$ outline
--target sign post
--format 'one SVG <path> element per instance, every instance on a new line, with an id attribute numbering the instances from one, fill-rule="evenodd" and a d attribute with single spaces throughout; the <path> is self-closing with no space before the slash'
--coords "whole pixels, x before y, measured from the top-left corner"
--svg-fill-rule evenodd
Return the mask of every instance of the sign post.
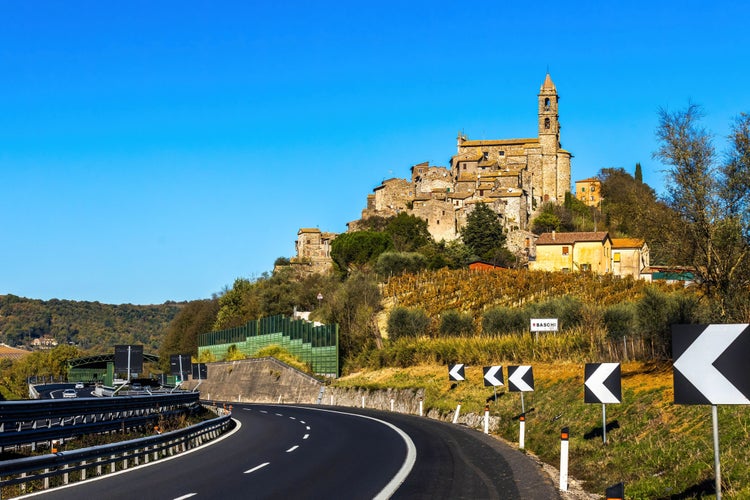
<path id="1" fill-rule="evenodd" d="M 497 405 L 497 386 L 503 386 L 502 366 L 490 366 L 488 367 L 483 367 L 483 371 L 484 387 L 492 386 L 494 394 L 494 400 Z"/>
<path id="2" fill-rule="evenodd" d="M 712 427 L 714 446 L 715 484 L 717 500 L 721 500 L 721 480 L 719 442 L 718 413 L 717 404 L 750 404 L 750 379 L 746 366 L 747 360 L 750 355 L 750 324 L 712 324 L 710 325 L 672 325 L 672 343 L 674 390 L 674 404 L 699 404 L 712 406 Z"/>
<path id="3" fill-rule="evenodd" d="M 607 423 L 606 416 L 606 404 L 617 403 L 621 403 L 621 369 L 619 363 L 588 363 L 585 365 L 584 384 L 584 403 L 602 403 L 602 432 L 603 444 L 607 443 L 606 430 Z"/>

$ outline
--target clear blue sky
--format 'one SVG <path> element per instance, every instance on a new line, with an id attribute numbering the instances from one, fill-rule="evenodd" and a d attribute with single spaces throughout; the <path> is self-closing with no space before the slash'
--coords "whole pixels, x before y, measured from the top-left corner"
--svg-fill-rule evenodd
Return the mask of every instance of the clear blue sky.
<path id="1" fill-rule="evenodd" d="M 561 142 L 573 155 L 573 179 L 589 178 L 604 167 L 632 168 L 641 161 L 647 183 L 663 191 L 662 167 L 651 159 L 658 107 L 677 110 L 691 101 L 705 106 L 705 126 L 716 133 L 720 149 L 733 116 L 750 109 L 750 59 L 747 40 L 750 12 L 747 1 L 581 2 L 313 1 L 0 2 L 0 292 L 35 298 L 145 304 L 208 298 L 240 277 L 253 278 L 270 269 L 278 256 L 293 256 L 297 230 L 304 226 L 342 233 L 364 208 L 367 196 L 384 178 L 409 176 L 409 166 L 425 161 L 446 166 L 460 129 L 471 139 L 536 137 L 536 95 L 548 68 L 560 94 Z"/>

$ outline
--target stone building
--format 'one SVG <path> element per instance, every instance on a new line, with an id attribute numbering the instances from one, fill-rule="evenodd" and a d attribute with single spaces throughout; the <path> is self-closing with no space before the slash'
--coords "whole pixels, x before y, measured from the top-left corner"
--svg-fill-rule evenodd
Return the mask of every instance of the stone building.
<path id="1" fill-rule="evenodd" d="M 299 274 L 306 275 L 318 273 L 325 273 L 331 270 L 333 264 L 330 255 L 331 243 L 338 234 L 329 232 L 322 232 L 317 228 L 299 228 L 298 235 L 295 243 L 296 251 L 296 256 L 290 259 L 290 263 Z"/>
<path id="2" fill-rule="evenodd" d="M 561 203 L 571 186 L 571 154 L 562 148 L 560 141 L 560 128 L 558 111 L 559 95 L 548 73 L 537 96 L 538 110 L 538 137 L 517 139 L 472 140 L 460 133 L 457 139 L 457 153 L 451 159 L 450 167 L 432 166 L 426 162 L 411 166 L 411 180 L 387 179 L 368 197 L 367 208 L 362 211 L 362 219 L 378 215 L 388 217 L 403 211 L 426 220 L 431 234 L 436 241 L 457 239 L 468 215 L 479 202 L 489 206 L 497 213 L 509 234 L 508 245 L 516 253 L 528 255 L 532 252 L 534 236 L 528 232 L 530 220 L 543 203 L 548 201 Z M 350 222 L 349 230 L 353 230 L 359 224 Z"/>
<path id="3" fill-rule="evenodd" d="M 391 217 L 403 212 L 426 219 L 429 232 L 436 241 L 450 241 L 458 238 L 468 216 L 477 204 L 484 203 L 498 214 L 508 236 L 506 246 L 521 258 L 534 258 L 536 236 L 529 231 L 530 221 L 545 202 L 562 203 L 571 186 L 571 153 L 563 149 L 560 141 L 559 98 L 555 84 L 548 73 L 537 95 L 538 136 L 533 138 L 486 140 L 471 140 L 463 134 L 458 134 L 456 154 L 451 158 L 449 167 L 429 165 L 428 161 L 411 166 L 411 179 L 391 178 L 383 181 L 367 198 L 366 207 L 361 213 L 361 219 L 348 223 L 348 232 L 363 228 L 362 222 L 373 217 Z M 321 268 L 326 258 L 330 269 L 329 244 L 335 234 L 300 228 L 297 244 L 297 257 L 291 263 L 316 262 Z"/>

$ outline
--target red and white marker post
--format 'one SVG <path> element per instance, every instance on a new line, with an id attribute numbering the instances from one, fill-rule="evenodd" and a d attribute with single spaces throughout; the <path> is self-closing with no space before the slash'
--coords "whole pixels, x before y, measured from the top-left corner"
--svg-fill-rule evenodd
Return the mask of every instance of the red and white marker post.
<path id="1" fill-rule="evenodd" d="M 560 476 L 559 489 L 562 491 L 568 491 L 568 465 L 569 443 L 569 427 L 565 427 L 561 429 L 561 445 L 560 468 Z"/>

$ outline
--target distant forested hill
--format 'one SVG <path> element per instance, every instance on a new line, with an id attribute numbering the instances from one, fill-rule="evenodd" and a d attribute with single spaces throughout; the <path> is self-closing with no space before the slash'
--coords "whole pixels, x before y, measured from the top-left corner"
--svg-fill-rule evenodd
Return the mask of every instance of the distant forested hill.
<path id="1" fill-rule="evenodd" d="M 159 305 L 113 305 L 96 302 L 81 302 L 55 299 L 47 301 L 23 298 L 12 295 L 0 295 L 0 341 L 12 346 L 30 346 L 34 338 L 53 337 L 59 344 L 72 343 L 84 350 L 95 352 L 110 352 L 113 345 L 120 344 L 144 344 L 146 352 L 157 353 L 164 336 L 168 325 L 185 304 L 170 302 Z"/>

